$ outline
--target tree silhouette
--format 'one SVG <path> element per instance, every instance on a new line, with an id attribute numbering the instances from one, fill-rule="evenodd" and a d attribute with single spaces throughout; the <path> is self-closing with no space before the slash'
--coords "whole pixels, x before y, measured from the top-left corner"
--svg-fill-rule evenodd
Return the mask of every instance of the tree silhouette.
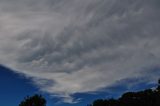
<path id="1" fill-rule="evenodd" d="M 19 105 L 20 106 L 46 106 L 46 100 L 40 95 L 34 94 L 36 95 L 29 97 L 31 96 L 28 96 L 25 98 L 24 99 Z"/>
<path id="2" fill-rule="evenodd" d="M 157 90 L 158 91 L 160 92 L 160 78 L 158 81 L 158 85 Z"/>
<path id="3" fill-rule="evenodd" d="M 125 93 L 118 99 L 117 100 L 113 99 L 104 99 L 106 100 L 100 99 L 96 100 L 90 105 L 93 106 L 160 106 L 160 79 L 158 82 L 158 86 L 157 88 L 153 90 L 151 89 L 147 89 L 142 91 L 136 92 L 129 92 Z"/>

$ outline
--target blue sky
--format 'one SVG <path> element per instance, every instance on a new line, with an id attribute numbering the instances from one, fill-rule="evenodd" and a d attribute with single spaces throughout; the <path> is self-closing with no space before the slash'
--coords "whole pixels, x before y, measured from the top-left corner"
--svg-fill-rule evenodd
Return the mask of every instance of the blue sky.
<path id="1" fill-rule="evenodd" d="M 29 95 L 30 96 L 36 94 L 42 94 L 45 98 L 47 101 L 47 106 L 55 106 L 53 105 L 62 106 L 71 106 L 71 104 L 67 104 L 59 103 L 58 99 L 57 98 L 53 98 L 48 94 L 43 93 L 45 92 L 40 92 L 31 82 L 31 80 L 27 79 L 22 76 L 12 72 L 11 70 L 5 67 L 1 66 L 0 67 L 0 79 L 1 77 L 0 84 L 1 84 L 0 91 L 0 101 L 1 99 L 0 105 L 3 106 L 18 106 L 18 105 L 23 99 L 25 97 Z M 105 94 L 101 95 L 96 94 L 92 95 L 86 94 L 77 94 L 77 97 L 81 97 L 84 98 L 84 97 L 86 98 L 81 101 L 84 101 L 76 105 L 80 106 L 84 105 L 88 103 L 91 103 L 94 99 L 99 98 L 105 98 L 106 95 Z M 74 105 L 76 104 L 72 104 Z"/>
<path id="2" fill-rule="evenodd" d="M 96 92 L 79 94 L 74 95 L 75 98 L 82 98 L 79 103 L 75 104 L 71 104 L 59 102 L 59 99 L 51 97 L 52 96 L 48 94 L 43 92 L 40 92 L 37 87 L 32 84 L 31 80 L 25 78 L 21 75 L 14 73 L 9 69 L 5 67 L 1 66 L 0 67 L 0 79 L 1 77 L 0 84 L 1 84 L 0 91 L 0 101 L 1 99 L 0 105 L 5 106 L 18 106 L 18 105 L 23 99 L 25 97 L 28 95 L 30 96 L 36 94 L 42 94 L 45 98 L 47 101 L 47 106 L 76 106 L 84 106 L 87 104 L 88 104 L 97 99 L 116 98 L 118 98 L 122 94 L 127 91 L 137 91 L 149 88 L 152 88 L 156 86 L 157 85 L 156 82 L 149 84 L 147 82 L 143 82 L 143 81 L 136 85 L 130 88 L 127 87 L 127 83 L 136 83 L 134 82 L 141 80 L 139 79 L 132 79 L 119 82 L 115 85 L 111 87 L 109 87 L 100 92 Z"/>
<path id="3" fill-rule="evenodd" d="M 48 103 L 47 102 L 47 106 L 53 106 L 55 100 L 53 100 L 48 96 L 50 95 L 44 94 L 45 93 L 39 91 L 36 87 L 37 86 L 33 86 L 33 83 L 32 85 L 31 80 L 27 79 L 22 76 L 12 72 L 11 70 L 5 67 L 1 66 L 0 67 L 0 79 L 1 77 L 0 84 L 1 84 L 0 91 L 1 95 L 0 96 L 0 101 L 1 99 L 0 104 L 2 106 L 18 106 L 18 105 L 24 98 L 25 97 L 29 95 L 30 96 L 34 95 L 35 94 L 42 94 L 44 96 Z"/>
<path id="4" fill-rule="evenodd" d="M 97 98 L 112 97 L 118 97 L 122 92 L 130 90 L 137 90 L 154 86 L 160 75 L 160 45 L 160 30 L 159 32 L 160 24 L 160 0 L 79 0 L 0 0 L 0 65 L 10 69 L 10 71 L 1 69 L 0 75 L 2 75 L 2 86 L 6 86 L 1 91 L 5 96 L 9 91 L 18 90 L 13 93 L 20 95 L 17 99 L 12 101 L 18 102 L 20 98 L 28 94 L 43 93 L 46 97 L 49 103 L 55 103 L 55 101 L 64 104 L 85 104 Z M 8 87 L 13 84 L 17 86 Z"/>

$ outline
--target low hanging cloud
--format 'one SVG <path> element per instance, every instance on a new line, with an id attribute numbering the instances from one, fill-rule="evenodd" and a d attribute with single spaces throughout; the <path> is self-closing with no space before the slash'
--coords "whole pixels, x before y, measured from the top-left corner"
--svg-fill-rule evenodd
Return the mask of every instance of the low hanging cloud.
<path id="1" fill-rule="evenodd" d="M 160 59 L 160 30 L 159 32 L 160 25 L 160 17 L 159 10 L 160 12 L 159 0 L 0 0 L 0 64 L 15 70 L 15 72 L 26 75 L 27 77 L 31 77 L 34 83 L 38 86 L 40 90 L 63 99 L 63 102 L 72 103 L 79 102 L 71 96 L 77 93 L 84 93 L 98 91 L 115 83 L 116 81 L 129 78 L 145 77 L 149 79 L 153 79 L 159 77 L 154 74 L 154 68 L 159 67 Z"/>

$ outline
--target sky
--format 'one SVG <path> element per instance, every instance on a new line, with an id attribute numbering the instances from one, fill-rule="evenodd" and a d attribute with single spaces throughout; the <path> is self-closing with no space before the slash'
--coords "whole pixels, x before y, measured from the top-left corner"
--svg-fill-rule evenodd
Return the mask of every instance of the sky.
<path id="1" fill-rule="evenodd" d="M 81 105 L 98 98 L 115 97 L 119 96 L 122 92 L 130 90 L 137 90 L 154 86 L 160 75 L 160 41 L 160 33 L 159 29 L 160 25 L 160 0 L 78 0 L 0 0 L 0 66 L 1 64 L 0 73 L 2 79 L 0 92 L 4 92 L 0 99 L 5 95 L 5 96 L 13 98 L 16 94 L 21 95 L 15 101 L 19 100 L 27 94 L 42 93 L 48 98 L 49 103 L 56 105 L 74 105 L 72 104 Z M 6 92 L 12 92 L 12 89 L 15 90 L 13 95 L 11 95 Z M 12 80 L 14 81 L 15 87 L 12 87 Z M 12 99 L 8 99 L 8 101 L 14 101 Z M 5 86 L 11 89 L 5 89 Z M 30 91 L 25 92 L 26 89 Z"/>

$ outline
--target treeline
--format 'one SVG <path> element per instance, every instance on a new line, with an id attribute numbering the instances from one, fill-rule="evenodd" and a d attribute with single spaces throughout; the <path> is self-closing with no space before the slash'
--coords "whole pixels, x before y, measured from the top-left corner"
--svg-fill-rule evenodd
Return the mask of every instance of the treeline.
<path id="1" fill-rule="evenodd" d="M 129 92 L 125 93 L 118 99 L 100 99 L 96 100 L 91 104 L 87 106 L 160 106 L 160 79 L 158 82 L 158 87 L 154 89 L 147 89 L 143 91 L 135 92 Z"/>
<path id="2" fill-rule="evenodd" d="M 160 106 L 160 81 L 159 79 L 157 88 L 153 89 L 147 89 L 142 91 L 136 92 L 129 92 L 125 93 L 118 99 L 100 99 L 96 100 L 91 104 L 86 106 Z M 19 106 L 46 106 L 46 102 L 45 98 L 40 95 L 36 95 L 38 94 L 31 96 L 27 96 L 24 100 L 20 102 Z"/>

